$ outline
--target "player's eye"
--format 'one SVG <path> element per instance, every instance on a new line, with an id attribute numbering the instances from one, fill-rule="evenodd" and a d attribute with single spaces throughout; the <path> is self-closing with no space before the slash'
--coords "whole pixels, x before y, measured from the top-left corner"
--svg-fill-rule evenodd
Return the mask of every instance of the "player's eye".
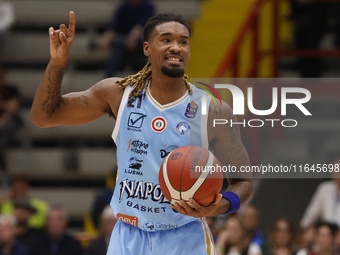
<path id="1" fill-rule="evenodd" d="M 179 43 L 183 44 L 187 44 L 187 41 L 182 41 Z"/>
<path id="2" fill-rule="evenodd" d="M 170 42 L 170 40 L 168 39 L 163 39 L 162 41 L 166 42 Z"/>

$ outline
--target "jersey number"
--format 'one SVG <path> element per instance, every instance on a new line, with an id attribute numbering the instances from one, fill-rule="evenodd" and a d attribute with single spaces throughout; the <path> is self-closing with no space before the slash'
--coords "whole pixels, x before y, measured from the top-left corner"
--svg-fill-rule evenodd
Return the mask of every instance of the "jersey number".
<path id="1" fill-rule="evenodd" d="M 143 95 L 142 94 L 137 96 L 138 100 L 137 108 L 141 108 L 142 101 Z M 134 108 L 135 107 L 134 104 L 135 103 L 137 99 L 134 101 L 132 101 L 132 98 L 129 103 L 130 107 Z"/>

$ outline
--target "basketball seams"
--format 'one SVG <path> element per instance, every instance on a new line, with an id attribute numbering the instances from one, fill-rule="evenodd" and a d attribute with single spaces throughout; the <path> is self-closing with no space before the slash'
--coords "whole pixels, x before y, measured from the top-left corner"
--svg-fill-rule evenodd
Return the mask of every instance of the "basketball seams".
<path id="1" fill-rule="evenodd" d="M 182 170 L 181 168 L 180 184 L 180 190 L 179 188 L 180 196 L 181 201 L 182 199 L 182 182 L 183 174 L 186 162 L 188 155 L 190 155 L 190 151 L 194 148 L 196 148 L 192 146 L 191 145 L 189 150 L 185 156 L 184 160 L 183 161 Z M 189 161 L 190 163 L 190 159 L 189 157 Z"/>
<path id="2" fill-rule="evenodd" d="M 223 183 L 222 177 L 220 175 L 213 172 L 211 166 L 219 165 L 219 162 L 212 152 L 198 146 L 184 146 L 169 153 L 164 160 L 161 166 L 159 177 L 160 179 L 161 189 L 163 189 L 169 201 L 173 204 L 182 200 L 189 202 L 190 197 L 194 199 L 200 204 L 204 206 L 212 202 L 219 191 Z M 197 164 L 203 171 L 193 172 Z M 190 158 L 191 154 L 195 154 L 195 159 Z M 215 176 L 218 179 L 214 179 Z"/>
<path id="3" fill-rule="evenodd" d="M 169 153 L 169 154 L 164 160 L 162 169 L 163 173 L 163 178 L 166 186 L 167 186 L 170 196 L 171 200 L 170 203 L 172 203 L 173 197 L 175 195 L 180 195 L 180 191 L 177 191 L 173 186 L 170 181 L 167 170 L 168 160 L 169 159 L 172 152 Z"/>
<path id="4" fill-rule="evenodd" d="M 216 189 L 209 194 L 204 197 L 202 197 L 196 200 L 198 201 L 204 199 L 208 197 L 212 194 L 216 192 L 218 190 L 222 188 L 223 184 L 223 179 L 219 185 L 218 185 Z"/>
<path id="5" fill-rule="evenodd" d="M 192 193 L 192 198 L 194 197 L 196 193 L 204 183 L 207 179 L 207 178 L 210 173 L 210 171 L 205 171 L 207 172 L 202 172 L 195 182 L 189 189 L 182 193 L 184 194 L 188 196 L 188 195 Z M 209 154 L 208 159 L 206 163 L 206 166 L 209 166 L 214 165 L 215 157 L 209 150 Z M 193 190 L 196 191 L 193 193 L 193 191 Z"/>

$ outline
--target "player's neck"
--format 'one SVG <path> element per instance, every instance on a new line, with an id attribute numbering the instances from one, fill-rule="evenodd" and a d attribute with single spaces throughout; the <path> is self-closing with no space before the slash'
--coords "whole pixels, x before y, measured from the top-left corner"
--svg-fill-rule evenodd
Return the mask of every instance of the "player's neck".
<path id="1" fill-rule="evenodd" d="M 177 78 L 172 78 L 165 76 L 160 76 L 154 75 L 153 74 L 150 88 L 150 92 L 154 99 L 158 102 L 163 105 L 173 102 L 180 98 L 186 93 L 187 89 L 184 82 L 183 77 Z"/>

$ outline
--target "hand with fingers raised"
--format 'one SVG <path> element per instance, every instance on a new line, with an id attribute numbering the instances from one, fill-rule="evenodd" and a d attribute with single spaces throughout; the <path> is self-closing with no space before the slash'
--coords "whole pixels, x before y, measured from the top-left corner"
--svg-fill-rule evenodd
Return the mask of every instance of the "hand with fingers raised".
<path id="1" fill-rule="evenodd" d="M 72 45 L 75 35 L 75 26 L 76 22 L 75 15 L 73 11 L 70 11 L 69 16 L 69 25 L 67 28 L 65 24 L 61 24 L 58 30 L 56 30 L 52 27 L 49 28 L 50 44 L 50 51 L 51 59 L 55 62 L 64 64 L 66 63 L 69 56 L 70 49 Z"/>

